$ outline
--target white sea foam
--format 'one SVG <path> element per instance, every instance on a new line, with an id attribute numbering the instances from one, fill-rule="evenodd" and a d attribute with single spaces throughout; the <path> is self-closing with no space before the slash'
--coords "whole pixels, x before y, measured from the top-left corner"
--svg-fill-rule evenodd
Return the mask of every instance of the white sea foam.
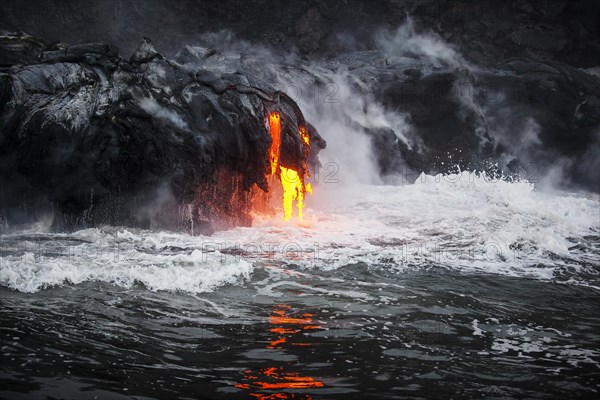
<path id="1" fill-rule="evenodd" d="M 88 281 L 97 281 L 106 282 L 125 287 L 131 287 L 136 283 L 141 283 L 151 290 L 180 291 L 190 293 L 200 293 L 209 291 L 226 284 L 234 284 L 249 278 L 253 270 L 252 264 L 245 260 L 237 260 L 233 262 L 222 262 L 215 258 L 206 259 L 199 250 L 194 250 L 189 254 L 185 253 L 169 255 L 159 254 L 148 254 L 130 249 L 125 253 L 117 246 L 96 246 L 92 252 L 85 249 L 87 243 L 68 248 L 71 253 L 58 256 L 27 252 L 21 255 L 3 257 L 1 269 L 0 283 L 4 286 L 24 292 L 36 292 L 45 288 L 65 284 L 77 284 Z M 95 246 L 103 240 L 97 237 Z"/>
<path id="2" fill-rule="evenodd" d="M 2 239 L 3 255 L 0 268 L 0 285 L 25 292 L 33 292 L 56 285 L 97 280 L 127 287 L 137 282 L 152 290 L 182 291 L 196 293 L 209 291 L 226 284 L 238 284 L 250 278 L 255 267 L 268 269 L 274 266 L 298 273 L 342 268 L 349 265 L 359 265 L 402 273 L 410 269 L 443 268 L 470 274 L 475 273 L 497 274 L 563 282 L 598 287 L 600 216 L 599 195 L 559 193 L 549 194 L 537 192 L 531 183 L 495 180 L 486 175 L 463 172 L 458 174 L 430 176 L 422 174 L 413 185 L 387 186 L 314 184 L 314 196 L 308 198 L 304 221 L 283 222 L 280 218 L 256 218 L 254 227 L 242 227 L 220 232 L 210 237 L 117 228 L 90 229 L 68 234 L 7 235 Z"/>

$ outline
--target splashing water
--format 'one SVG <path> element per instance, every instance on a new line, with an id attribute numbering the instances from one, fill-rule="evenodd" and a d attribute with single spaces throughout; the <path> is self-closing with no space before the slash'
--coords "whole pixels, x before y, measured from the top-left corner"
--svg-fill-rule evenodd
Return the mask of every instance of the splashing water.
<path id="1" fill-rule="evenodd" d="M 493 179 L 486 174 L 463 173 L 432 176 L 422 174 L 412 186 L 381 186 L 367 185 L 348 187 L 319 183 L 310 216 L 303 225 L 281 225 L 280 217 L 256 219 L 253 227 L 241 227 L 217 233 L 211 237 L 193 237 L 182 234 L 139 230 L 90 229 L 68 234 L 33 233 L 3 236 L 4 253 L 0 284 L 27 293 L 66 283 L 77 284 L 87 281 L 102 281 L 126 287 L 139 282 L 154 290 L 171 290 L 198 293 L 212 290 L 224 284 L 235 284 L 249 279 L 254 268 L 273 263 L 327 271 L 346 267 L 361 262 L 373 268 L 401 273 L 408 270 L 434 267 L 468 273 L 495 274 L 557 281 L 600 288 L 599 269 L 600 213 L 598 196 L 590 194 L 558 193 L 550 194 L 537 192 L 528 181 L 512 182 Z M 297 179 L 284 198 L 290 209 L 294 193 L 301 193 Z M 283 169 L 282 178 L 295 171 Z M 35 244 L 44 239 L 45 247 Z M 300 207 L 302 198 L 296 198 Z"/>

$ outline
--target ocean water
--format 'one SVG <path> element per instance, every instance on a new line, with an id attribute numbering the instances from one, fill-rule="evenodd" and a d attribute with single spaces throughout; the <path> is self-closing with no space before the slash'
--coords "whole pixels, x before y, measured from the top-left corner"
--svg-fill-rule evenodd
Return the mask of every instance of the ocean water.
<path id="1" fill-rule="evenodd" d="M 598 398 L 600 392 L 600 197 L 596 194 L 539 191 L 529 182 L 498 180 L 482 174 L 464 172 L 452 175 L 420 176 L 414 184 L 394 186 L 323 184 L 314 186 L 314 195 L 307 200 L 304 221 L 284 222 L 274 217 L 257 217 L 253 227 L 218 232 L 210 237 L 110 227 L 61 234 L 44 232 L 43 227 L 2 235 L 0 245 L 1 359 L 0 399 L 138 399 L 171 398 L 193 399 L 464 398 Z"/>

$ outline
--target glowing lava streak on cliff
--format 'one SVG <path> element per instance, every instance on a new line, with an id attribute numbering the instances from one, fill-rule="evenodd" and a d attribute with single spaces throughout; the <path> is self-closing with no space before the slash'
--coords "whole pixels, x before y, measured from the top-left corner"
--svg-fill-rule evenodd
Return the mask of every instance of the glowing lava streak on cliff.
<path id="1" fill-rule="evenodd" d="M 281 115 L 277 112 L 271 112 L 269 116 L 269 125 L 272 142 L 270 149 L 270 157 L 271 175 L 278 176 L 282 185 L 283 193 L 284 221 L 290 220 L 293 214 L 293 204 L 295 199 L 298 212 L 298 218 L 302 221 L 305 194 L 306 192 L 313 193 L 310 184 L 304 185 L 304 172 L 300 173 L 292 168 L 283 167 L 279 164 L 281 140 Z M 306 128 L 302 125 L 299 132 L 303 143 L 305 157 L 310 151 L 310 137 Z"/>
<path id="2" fill-rule="evenodd" d="M 279 158 L 281 139 L 281 133 L 280 114 L 277 112 L 272 112 L 269 116 L 269 122 L 270 132 L 272 139 L 272 143 L 270 149 L 270 155 L 271 175 L 276 175 L 279 162 Z"/>

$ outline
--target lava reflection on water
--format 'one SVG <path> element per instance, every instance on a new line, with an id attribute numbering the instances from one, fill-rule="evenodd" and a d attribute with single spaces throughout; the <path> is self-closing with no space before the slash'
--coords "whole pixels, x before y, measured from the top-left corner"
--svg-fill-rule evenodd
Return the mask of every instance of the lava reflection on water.
<path id="1" fill-rule="evenodd" d="M 234 386 L 239 389 L 249 390 L 251 396 L 264 400 L 279 399 L 298 399 L 311 400 L 312 396 L 306 393 L 293 392 L 293 390 L 321 388 L 325 386 L 323 382 L 309 376 L 303 376 L 300 372 L 292 371 L 286 371 L 283 366 L 264 367 L 257 371 L 249 370 L 244 370 L 244 377 L 245 383 L 239 383 Z M 292 316 L 288 314 L 291 306 L 282 304 L 276 306 L 269 318 L 270 332 L 280 336 L 270 341 L 266 348 L 275 350 L 280 349 L 286 344 L 290 346 L 310 346 L 310 343 L 296 342 L 292 341 L 295 335 L 308 330 L 314 330 L 322 327 L 313 321 L 313 314 L 305 313 L 298 316 Z M 266 394 L 258 391 L 268 391 Z"/>

